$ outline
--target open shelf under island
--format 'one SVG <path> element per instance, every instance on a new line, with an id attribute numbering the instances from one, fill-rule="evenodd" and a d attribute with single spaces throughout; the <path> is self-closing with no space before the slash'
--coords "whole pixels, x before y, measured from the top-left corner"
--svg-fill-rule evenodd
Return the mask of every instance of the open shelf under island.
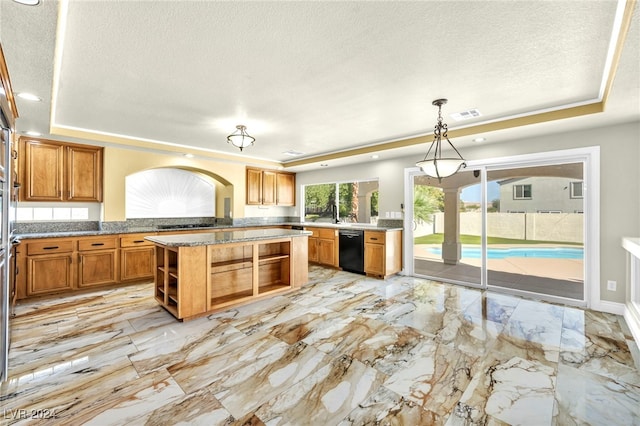
<path id="1" fill-rule="evenodd" d="M 162 236 L 150 236 L 145 238 L 155 244 L 156 255 L 155 298 L 164 308 L 180 320 L 195 318 L 221 309 L 292 291 L 308 282 L 308 231 L 276 229 L 257 230 L 185 234 Z"/>

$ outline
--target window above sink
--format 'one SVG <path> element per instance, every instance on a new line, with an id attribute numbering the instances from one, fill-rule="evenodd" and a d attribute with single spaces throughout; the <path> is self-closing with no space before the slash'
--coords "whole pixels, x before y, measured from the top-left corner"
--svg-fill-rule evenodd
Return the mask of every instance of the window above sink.
<path id="1" fill-rule="evenodd" d="M 376 225 L 378 217 L 378 180 L 373 180 L 327 183 L 305 185 L 301 188 L 304 192 L 303 222 L 313 222 L 336 223 L 347 226 L 351 224 L 356 225 Z"/>

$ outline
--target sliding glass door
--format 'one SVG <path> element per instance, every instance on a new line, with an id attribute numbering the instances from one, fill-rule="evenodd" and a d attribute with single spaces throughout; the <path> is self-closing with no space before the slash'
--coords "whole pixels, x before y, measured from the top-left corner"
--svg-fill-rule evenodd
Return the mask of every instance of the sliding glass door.
<path id="1" fill-rule="evenodd" d="M 583 196 L 584 176 L 582 163 L 565 164 L 491 170 L 487 170 L 487 195 L 486 218 L 488 286 L 493 286 L 577 300 L 584 300 L 584 209 Z"/>
<path id="2" fill-rule="evenodd" d="M 500 161 L 470 164 L 464 171 L 440 180 L 428 177 L 417 169 L 407 170 L 407 182 L 412 190 L 406 192 L 407 203 L 411 202 L 406 223 L 412 243 L 404 248 L 411 256 L 411 265 L 406 269 L 414 275 L 455 283 L 485 288 L 489 287 L 515 293 L 540 295 L 552 300 L 563 300 L 580 304 L 586 301 L 585 276 L 589 270 L 594 277 L 597 268 L 585 268 L 588 235 L 592 235 L 591 241 L 596 241 L 597 232 L 586 228 L 589 206 L 586 182 L 589 177 L 586 170 L 597 170 L 597 160 L 589 163 L 590 155 L 578 155 L 561 156 L 555 160 L 539 155 L 525 161 Z M 591 248 L 593 263 L 597 262 L 597 248 Z"/>
<path id="3" fill-rule="evenodd" d="M 456 283 L 462 283 L 480 286 L 482 269 L 481 245 L 482 240 L 481 185 L 478 172 L 465 171 L 440 180 L 417 174 L 413 179 L 414 249 L 413 267 L 416 274 L 445 280 Z"/>

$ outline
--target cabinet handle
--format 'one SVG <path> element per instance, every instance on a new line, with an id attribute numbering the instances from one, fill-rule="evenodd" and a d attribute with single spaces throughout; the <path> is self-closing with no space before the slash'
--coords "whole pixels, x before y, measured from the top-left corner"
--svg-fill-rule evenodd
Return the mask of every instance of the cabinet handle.
<path id="1" fill-rule="evenodd" d="M 103 243 L 93 243 L 90 245 L 95 246 L 102 246 L 105 244 Z"/>
<path id="2" fill-rule="evenodd" d="M 44 250 L 52 250 L 57 249 L 60 247 L 58 246 L 49 246 L 47 247 L 43 247 Z"/>
<path id="3" fill-rule="evenodd" d="M 134 240 L 133 243 L 143 243 L 146 241 L 142 240 Z"/>
<path id="4" fill-rule="evenodd" d="M 12 159 L 17 159 L 18 157 L 18 152 L 16 150 L 12 150 L 12 154 L 11 152 Z"/>
<path id="5" fill-rule="evenodd" d="M 377 238 L 371 237 L 370 239 L 373 241 L 377 241 L 379 239 Z"/>

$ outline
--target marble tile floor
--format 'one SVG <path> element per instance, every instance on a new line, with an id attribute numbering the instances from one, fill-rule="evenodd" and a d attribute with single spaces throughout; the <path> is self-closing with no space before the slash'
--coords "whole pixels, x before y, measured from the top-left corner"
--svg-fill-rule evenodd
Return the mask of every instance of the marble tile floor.
<path id="1" fill-rule="evenodd" d="M 640 425 L 640 354 L 622 317 L 409 277 L 396 276 L 384 281 L 319 267 L 310 267 L 310 282 L 297 292 L 182 323 L 156 305 L 149 284 L 19 304 L 13 321 L 9 380 L 0 387 L 0 423 L 7 424 L 175 425 L 493 425 L 516 424 L 543 425 Z"/>

